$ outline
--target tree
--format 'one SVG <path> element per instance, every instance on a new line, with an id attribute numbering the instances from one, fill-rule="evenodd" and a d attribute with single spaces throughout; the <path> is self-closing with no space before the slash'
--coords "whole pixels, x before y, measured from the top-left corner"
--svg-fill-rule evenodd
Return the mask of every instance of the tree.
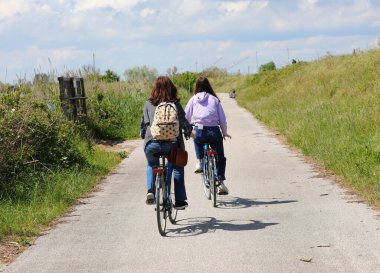
<path id="1" fill-rule="evenodd" d="M 169 77 L 173 77 L 177 75 L 178 70 L 176 66 L 171 67 L 173 68 L 168 68 L 166 71 L 166 72 Z"/>
<path id="2" fill-rule="evenodd" d="M 186 72 L 179 74 L 175 75 L 177 76 L 172 77 L 173 83 L 177 86 L 181 88 L 183 88 L 191 92 L 194 84 L 199 76 L 197 73 L 193 73 L 186 71 Z"/>
<path id="3" fill-rule="evenodd" d="M 156 78 L 158 73 L 156 69 L 155 68 L 151 68 L 145 65 L 143 66 L 138 66 L 128 69 L 125 70 L 124 75 L 127 81 L 134 83 L 138 83 L 143 84 L 150 82 L 153 82 L 155 78 Z"/>
<path id="4" fill-rule="evenodd" d="M 113 71 L 108 69 L 108 70 L 105 71 L 106 74 L 102 76 L 102 79 L 107 82 L 118 82 L 120 81 L 120 77 L 117 73 Z"/>
<path id="5" fill-rule="evenodd" d="M 259 72 L 263 72 L 272 70 L 276 70 L 276 67 L 274 62 L 272 61 L 270 62 L 269 62 L 260 66 L 259 68 Z"/>

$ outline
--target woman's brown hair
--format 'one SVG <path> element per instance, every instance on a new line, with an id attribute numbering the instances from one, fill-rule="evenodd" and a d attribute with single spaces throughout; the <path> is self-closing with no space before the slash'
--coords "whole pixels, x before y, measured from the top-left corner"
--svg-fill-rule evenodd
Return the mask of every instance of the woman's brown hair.
<path id="1" fill-rule="evenodd" d="M 159 103 L 164 102 L 172 102 L 179 101 L 179 99 L 177 95 L 177 89 L 169 77 L 165 76 L 159 76 L 154 82 L 151 94 L 149 100 L 156 107 Z"/>
<path id="2" fill-rule="evenodd" d="M 210 83 L 208 79 L 205 77 L 200 77 L 197 81 L 195 87 L 194 94 L 196 94 L 200 92 L 205 92 L 210 94 L 214 96 L 219 99 L 212 88 Z"/>

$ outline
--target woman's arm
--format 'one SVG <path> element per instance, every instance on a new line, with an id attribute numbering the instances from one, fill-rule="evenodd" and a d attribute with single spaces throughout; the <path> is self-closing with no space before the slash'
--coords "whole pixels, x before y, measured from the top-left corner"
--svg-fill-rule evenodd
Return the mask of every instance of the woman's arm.
<path id="1" fill-rule="evenodd" d="M 178 112 L 178 116 L 180 124 L 180 126 L 183 130 L 184 135 L 187 140 L 190 136 L 192 131 L 192 127 L 188 121 L 186 117 L 186 114 L 184 110 L 183 109 L 182 105 L 180 103 L 176 103 L 177 110 Z"/>
<path id="2" fill-rule="evenodd" d="M 185 117 L 190 124 L 191 122 L 191 121 L 193 113 L 193 99 L 191 98 L 188 102 L 185 108 Z"/>

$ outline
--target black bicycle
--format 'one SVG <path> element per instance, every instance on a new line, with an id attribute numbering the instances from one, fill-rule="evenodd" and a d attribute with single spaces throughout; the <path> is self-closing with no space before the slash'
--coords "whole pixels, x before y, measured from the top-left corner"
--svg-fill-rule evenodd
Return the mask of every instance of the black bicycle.
<path id="1" fill-rule="evenodd" d="M 167 156 L 160 156 L 160 165 L 152 170 L 156 174 L 155 187 L 155 208 L 157 216 L 157 221 L 159 233 L 165 237 L 166 223 L 168 217 L 172 224 L 175 224 L 177 215 L 177 210 L 174 208 L 171 196 L 171 174 L 172 170 L 168 166 L 166 163 L 167 159 Z"/>
<path id="2" fill-rule="evenodd" d="M 204 152 L 204 157 L 202 160 L 202 182 L 203 188 L 206 198 L 211 199 L 214 207 L 216 207 L 217 193 L 217 189 L 219 185 L 219 181 L 217 179 L 217 154 L 215 150 L 211 147 L 209 143 L 205 143 L 203 146 Z"/>

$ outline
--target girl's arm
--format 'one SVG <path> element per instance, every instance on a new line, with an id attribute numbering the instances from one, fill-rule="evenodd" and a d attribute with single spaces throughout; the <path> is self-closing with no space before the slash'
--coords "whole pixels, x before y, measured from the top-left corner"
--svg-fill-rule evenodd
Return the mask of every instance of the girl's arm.
<path id="1" fill-rule="evenodd" d="M 193 102 L 192 97 L 188 102 L 185 108 L 185 117 L 188 122 L 191 123 L 191 119 L 193 114 Z"/>
<path id="2" fill-rule="evenodd" d="M 188 121 L 186 117 L 186 114 L 182 107 L 183 106 L 179 103 L 176 103 L 177 110 L 178 112 L 178 116 L 181 128 L 183 129 L 183 132 L 186 139 L 189 139 L 190 136 L 192 131 L 192 127 Z"/>
<path id="3" fill-rule="evenodd" d="M 228 135 L 227 130 L 227 125 L 226 116 L 222 107 L 221 103 L 219 102 L 217 105 L 217 109 L 219 120 L 220 126 L 224 137 Z"/>

